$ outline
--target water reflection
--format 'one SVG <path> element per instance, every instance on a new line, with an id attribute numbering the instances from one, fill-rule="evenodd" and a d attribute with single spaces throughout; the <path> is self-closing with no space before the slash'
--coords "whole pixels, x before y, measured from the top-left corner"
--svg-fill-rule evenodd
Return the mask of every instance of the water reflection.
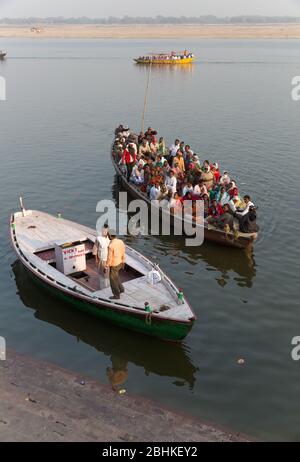
<path id="1" fill-rule="evenodd" d="M 156 75 L 161 75 L 163 74 L 168 76 L 172 75 L 176 75 L 176 77 L 181 76 L 189 75 L 193 74 L 195 68 L 194 63 L 188 63 L 183 65 L 170 65 L 158 64 L 152 65 L 151 70 L 151 74 L 155 76 Z M 149 72 L 149 65 L 145 64 L 135 64 L 135 69 L 145 75 Z"/>
<path id="2" fill-rule="evenodd" d="M 163 342 L 149 337 L 97 321 L 92 317 L 78 311 L 50 296 L 46 291 L 35 285 L 31 276 L 18 259 L 12 266 L 14 276 L 18 291 L 17 293 L 25 306 L 34 310 L 34 316 L 40 320 L 59 327 L 69 334 L 81 341 L 93 347 L 100 352 L 111 357 L 112 367 L 107 370 L 107 376 L 112 386 L 119 386 L 127 380 L 128 368 L 128 362 L 144 369 L 145 375 L 154 374 L 171 377 L 175 379 L 173 383 L 180 386 L 186 385 L 192 390 L 196 380 L 195 375 L 198 369 L 193 364 L 190 357 L 190 351 L 186 345 Z"/>
<path id="3" fill-rule="evenodd" d="M 113 390 L 116 391 L 123 385 L 125 384 L 128 378 L 128 361 L 116 356 L 111 356 L 111 360 L 112 366 L 107 368 L 106 373 L 108 379 L 111 385 Z"/>
<path id="4" fill-rule="evenodd" d="M 179 236 L 149 236 L 140 238 L 146 242 L 151 240 L 151 245 L 157 251 L 160 256 L 172 256 L 174 264 L 182 260 L 186 261 L 193 267 L 201 260 L 206 263 L 206 271 L 215 272 L 215 280 L 221 287 L 225 287 L 231 279 L 240 287 L 244 287 L 251 288 L 256 274 L 256 266 L 253 248 L 242 250 L 224 247 L 208 242 L 199 247 L 186 247 L 184 238 Z M 113 198 L 118 208 L 118 195 L 120 191 L 124 190 L 117 176 L 115 176 L 112 192 Z M 129 245 L 136 246 L 137 244 L 136 238 L 133 239 L 129 236 L 126 240 Z M 194 274 L 192 267 L 190 275 Z M 152 253 L 150 258 L 154 258 Z"/>

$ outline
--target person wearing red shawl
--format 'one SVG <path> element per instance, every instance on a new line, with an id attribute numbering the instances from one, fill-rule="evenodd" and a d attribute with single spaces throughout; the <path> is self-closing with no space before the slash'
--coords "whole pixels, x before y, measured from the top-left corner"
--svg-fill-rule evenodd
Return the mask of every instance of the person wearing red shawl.
<path id="1" fill-rule="evenodd" d="M 123 153 L 121 161 L 122 164 L 126 165 L 127 171 L 127 180 L 129 181 L 132 171 L 134 165 L 136 161 L 136 151 L 133 146 L 128 145 L 123 152 Z"/>
<path id="2" fill-rule="evenodd" d="M 215 198 L 212 202 L 212 204 L 208 211 L 208 217 L 215 218 L 219 218 L 224 212 L 222 206 L 218 203 L 216 199 Z"/>

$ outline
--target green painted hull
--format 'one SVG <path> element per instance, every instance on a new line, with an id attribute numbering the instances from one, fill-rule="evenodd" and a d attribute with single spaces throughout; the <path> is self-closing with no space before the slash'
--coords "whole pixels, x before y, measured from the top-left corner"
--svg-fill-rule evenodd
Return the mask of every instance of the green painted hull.
<path id="1" fill-rule="evenodd" d="M 101 306 L 87 302 L 76 297 L 65 293 L 47 284 L 39 278 L 37 277 L 29 270 L 29 272 L 33 279 L 39 286 L 44 288 L 54 296 L 67 303 L 73 306 L 77 309 L 94 316 L 100 319 L 114 324 L 120 327 L 128 329 L 169 341 L 179 342 L 183 340 L 191 330 L 193 323 L 183 323 L 166 320 L 158 321 L 152 318 L 151 323 L 147 323 L 144 313 L 140 315 L 133 313 L 132 315 L 127 313 L 115 310 L 109 307 Z"/>

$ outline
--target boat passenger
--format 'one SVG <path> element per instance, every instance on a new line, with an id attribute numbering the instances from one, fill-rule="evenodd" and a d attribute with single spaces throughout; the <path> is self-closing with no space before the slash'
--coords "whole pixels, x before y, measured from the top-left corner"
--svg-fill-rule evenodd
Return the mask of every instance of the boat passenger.
<path id="1" fill-rule="evenodd" d="M 249 195 L 245 195 L 243 199 L 245 204 L 245 208 L 241 209 L 237 209 L 236 214 L 237 217 L 240 217 L 246 215 L 249 211 L 250 207 L 254 207 L 254 205 L 251 201 L 251 199 Z"/>
<path id="2" fill-rule="evenodd" d="M 106 267 L 108 256 L 108 248 L 110 244 L 110 239 L 108 235 L 109 230 L 107 224 L 105 224 L 102 230 L 101 235 L 97 237 L 94 245 L 93 254 L 95 254 L 95 259 L 99 272 L 100 286 L 100 290 L 104 289 L 109 287 L 109 274 L 108 270 L 106 271 Z"/>
<path id="3" fill-rule="evenodd" d="M 219 217 L 214 219 L 213 217 L 209 222 L 215 226 L 224 230 L 225 227 L 229 226 L 229 230 L 233 230 L 233 217 L 231 213 L 230 214 L 229 205 L 227 204 L 225 204 L 223 208 L 223 212 L 225 212 Z"/>
<path id="4" fill-rule="evenodd" d="M 222 206 L 219 204 L 218 203 L 216 199 L 215 198 L 212 202 L 212 204 L 210 208 L 209 206 L 208 215 L 209 219 L 212 218 L 219 218 L 224 212 Z"/>
<path id="5" fill-rule="evenodd" d="M 236 215 L 239 221 L 239 228 L 241 232 L 246 233 L 255 233 L 259 231 L 259 228 L 256 222 L 256 211 L 255 207 L 251 205 L 247 214 L 240 216 Z"/>
<path id="6" fill-rule="evenodd" d="M 201 177 L 201 178 L 204 182 L 208 190 L 212 189 L 214 185 L 215 181 L 215 177 L 211 169 L 208 161 L 205 161 L 203 167 L 203 171 Z"/>
<path id="7" fill-rule="evenodd" d="M 193 192 L 194 196 L 198 198 L 198 199 L 202 199 L 204 195 L 208 196 L 208 191 L 206 186 L 203 180 L 201 179 L 198 184 L 196 184 L 193 190 Z"/>
<path id="8" fill-rule="evenodd" d="M 176 163 L 178 164 L 178 168 L 183 172 L 185 172 L 185 164 L 184 160 L 183 155 L 180 149 L 177 152 L 177 153 L 173 160 L 173 166 L 174 168 Z"/>
<path id="9" fill-rule="evenodd" d="M 227 191 L 230 196 L 231 200 L 234 197 L 238 196 L 239 192 L 238 193 L 238 188 L 236 187 L 236 183 L 233 181 L 231 181 L 228 186 L 228 187 Z"/>
<path id="10" fill-rule="evenodd" d="M 215 179 L 215 183 L 219 183 L 220 177 L 220 175 L 219 166 L 217 162 L 214 162 L 212 168 L 212 172 L 214 173 Z"/>
<path id="11" fill-rule="evenodd" d="M 153 201 L 157 201 L 159 197 L 160 193 L 160 187 L 158 183 L 156 183 L 151 187 L 150 192 L 150 200 Z"/>
<path id="12" fill-rule="evenodd" d="M 172 166 L 173 162 L 173 158 L 176 156 L 178 151 L 180 147 L 180 140 L 178 139 L 176 139 L 174 144 L 170 147 L 169 156 L 169 165 Z"/>
<path id="13" fill-rule="evenodd" d="M 122 240 L 118 239 L 115 231 L 110 229 L 109 234 L 111 241 L 108 250 L 108 257 L 107 262 L 105 267 L 109 272 L 109 277 L 111 288 L 113 295 L 110 299 L 113 300 L 119 300 L 122 292 L 123 294 L 125 290 L 123 285 L 120 280 L 119 271 L 125 268 L 125 245 Z"/>
<path id="14" fill-rule="evenodd" d="M 165 184 L 169 191 L 170 190 L 171 190 L 173 194 L 177 191 L 177 179 L 175 175 L 173 170 L 170 170 L 170 171 L 167 178 L 166 179 Z"/>
<path id="15" fill-rule="evenodd" d="M 241 202 L 238 196 L 236 196 L 232 198 L 228 203 L 230 210 L 233 213 L 231 214 L 235 214 L 238 208 L 241 203 Z"/>
<path id="16" fill-rule="evenodd" d="M 134 165 L 136 161 L 136 154 L 135 150 L 132 146 L 128 145 L 126 149 L 124 150 L 123 155 L 121 161 L 123 165 L 126 165 L 127 171 L 127 180 L 129 181 L 132 171 Z"/>
<path id="17" fill-rule="evenodd" d="M 143 155 L 146 158 L 148 158 L 151 153 L 151 150 L 148 142 L 146 138 L 145 137 L 142 141 L 141 145 L 139 147 L 139 154 Z"/>
<path id="18" fill-rule="evenodd" d="M 165 142 L 163 137 L 161 137 L 159 138 L 158 149 L 158 153 L 162 156 L 168 155 L 167 154 L 167 150 Z"/>
<path id="19" fill-rule="evenodd" d="M 144 174 L 143 165 L 140 163 L 136 165 L 133 168 L 130 180 L 132 182 L 136 185 L 139 186 L 143 184 L 144 182 Z"/>
<path id="20" fill-rule="evenodd" d="M 192 150 L 191 149 L 190 145 L 186 144 L 188 145 L 185 145 L 184 150 L 184 157 L 185 161 L 187 157 L 190 153 L 191 156 L 194 154 Z"/>
<path id="21" fill-rule="evenodd" d="M 188 193 L 193 193 L 194 191 L 193 185 L 192 181 L 188 181 L 188 182 L 184 187 L 182 191 L 182 194 L 184 198 Z"/>
<path id="22" fill-rule="evenodd" d="M 227 171 L 224 171 L 224 172 L 219 181 L 220 184 L 226 186 L 231 182 L 230 177 Z"/>
<path id="23" fill-rule="evenodd" d="M 149 144 L 151 152 L 154 155 L 154 159 L 157 153 L 159 148 L 159 145 L 155 136 L 152 136 L 151 139 L 150 146 Z"/>

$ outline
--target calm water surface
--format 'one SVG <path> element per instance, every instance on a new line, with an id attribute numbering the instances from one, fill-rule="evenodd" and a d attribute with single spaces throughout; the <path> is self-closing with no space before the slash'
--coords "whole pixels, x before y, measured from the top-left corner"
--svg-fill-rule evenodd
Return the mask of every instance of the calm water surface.
<path id="1" fill-rule="evenodd" d="M 130 393 L 137 393 L 169 406 L 259 438 L 300 440 L 300 402 L 299 398 L 300 364 L 291 360 L 291 338 L 300 334 L 299 268 L 300 251 L 299 176 L 300 133 L 299 128 L 300 104 L 291 100 L 291 78 L 300 74 L 300 41 L 190 41 L 184 45 L 193 50 L 200 59 L 192 66 L 153 69 L 146 125 L 157 127 L 170 144 L 177 136 L 190 143 L 201 159 L 216 160 L 236 178 L 242 191 L 251 195 L 259 206 L 259 220 L 262 231 L 252 256 L 238 251 L 205 245 L 198 249 L 185 248 L 181 239 L 148 237 L 127 240 L 132 246 L 158 261 L 188 296 L 198 316 L 194 329 L 182 345 L 171 345 L 103 324 L 60 303 L 35 286 L 15 257 L 7 239 L 7 223 L 10 212 L 18 208 L 18 196 L 23 195 L 26 206 L 62 215 L 94 227 L 97 217 L 95 210 L 99 199 L 116 197 L 117 186 L 109 156 L 113 130 L 120 123 L 128 123 L 133 129 L 139 129 L 147 70 L 133 64 L 131 58 L 152 50 L 181 48 L 179 41 L 91 41 L 1 40 L 1 47 L 9 51 L 9 58 L 0 64 L 0 74 L 7 80 L 7 101 L 0 104 L 0 190 L 1 204 L 0 335 L 5 336 L 9 347 L 108 382 L 107 368 L 122 372 L 123 386 Z M 237 365 L 238 357 L 246 359 L 243 367 Z"/>

